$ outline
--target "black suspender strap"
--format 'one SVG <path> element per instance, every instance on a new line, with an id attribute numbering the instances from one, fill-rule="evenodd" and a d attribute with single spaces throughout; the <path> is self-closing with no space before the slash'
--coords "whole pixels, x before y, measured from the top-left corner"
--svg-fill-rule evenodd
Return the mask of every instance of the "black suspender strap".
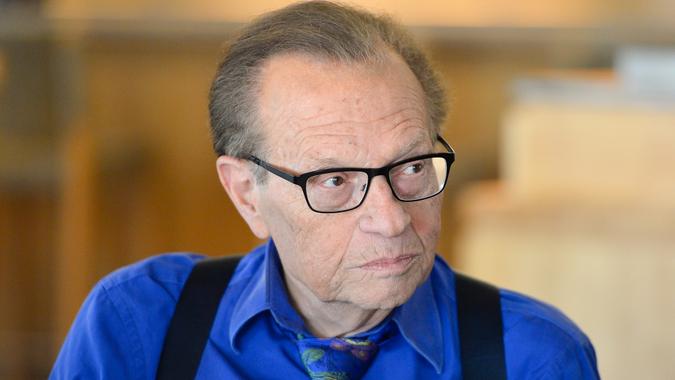
<path id="1" fill-rule="evenodd" d="M 496 287 L 458 273 L 456 273 L 456 289 L 462 370 L 463 380 L 506 380 L 505 355 L 504 351 L 502 315 L 499 291 Z"/>
<path id="2" fill-rule="evenodd" d="M 165 339 L 157 373 L 157 380 L 183 380 L 194 379 L 220 302 L 229 281 L 241 257 L 226 257 L 222 258 L 203 260 L 195 265 L 181 293 Z M 460 274 L 456 272 L 456 288 L 462 371 L 464 380 L 506 380 L 502 319 L 499 291 L 493 286 Z"/>
<path id="3" fill-rule="evenodd" d="M 181 293 L 168 329 L 160 359 L 157 374 L 157 380 L 181 380 L 194 379 L 220 302 L 229 281 L 241 257 L 236 256 L 202 260 L 195 265 L 187 280 Z"/>

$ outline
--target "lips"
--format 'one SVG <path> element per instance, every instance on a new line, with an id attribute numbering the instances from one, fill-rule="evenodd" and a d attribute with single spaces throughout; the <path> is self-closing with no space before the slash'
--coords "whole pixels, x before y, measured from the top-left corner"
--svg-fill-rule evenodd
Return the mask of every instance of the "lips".
<path id="1" fill-rule="evenodd" d="M 398 272 L 405 271 L 418 255 L 416 254 L 407 254 L 392 258 L 384 258 L 373 260 L 361 266 L 361 269 L 372 271 L 394 272 Z"/>

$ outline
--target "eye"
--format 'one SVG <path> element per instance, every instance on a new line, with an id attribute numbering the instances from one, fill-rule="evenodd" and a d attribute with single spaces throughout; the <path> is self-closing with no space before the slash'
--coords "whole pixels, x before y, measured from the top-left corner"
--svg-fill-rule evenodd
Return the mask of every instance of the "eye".
<path id="1" fill-rule="evenodd" d="M 410 164 L 403 169 L 403 174 L 407 175 L 411 175 L 416 174 L 420 172 L 424 169 L 424 164 L 420 161 L 418 161 Z"/>
<path id="2" fill-rule="evenodd" d="M 335 188 L 340 186 L 345 183 L 345 181 L 344 177 L 338 176 L 332 176 L 322 181 L 322 186 Z"/>

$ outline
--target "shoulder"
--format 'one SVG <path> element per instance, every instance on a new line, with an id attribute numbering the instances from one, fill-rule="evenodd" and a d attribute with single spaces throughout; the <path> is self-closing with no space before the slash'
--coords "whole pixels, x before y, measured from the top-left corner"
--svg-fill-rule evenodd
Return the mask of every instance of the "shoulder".
<path id="1" fill-rule="evenodd" d="M 557 308 L 549 304 L 526 295 L 507 289 L 500 289 L 500 295 L 504 317 L 504 327 L 505 333 L 513 333 L 526 332 L 530 329 L 557 335 L 571 341 L 578 342 L 586 342 L 588 339 L 578 326 L 562 312 Z"/>
<path id="2" fill-rule="evenodd" d="M 547 303 L 517 292 L 506 289 L 499 289 L 502 312 L 507 369 L 510 378 L 527 379 L 598 379 L 595 351 L 588 337 L 573 321 L 557 308 Z M 455 316 L 456 300 L 454 283 L 455 275 L 454 270 L 446 264 L 442 258 L 437 257 L 431 276 L 435 291 L 439 293 L 443 301 L 439 306 L 452 308 L 448 312 L 450 316 Z"/>
<path id="3" fill-rule="evenodd" d="M 118 310 L 118 314 L 122 316 L 126 315 L 134 320 L 139 329 L 156 327 L 158 321 L 168 320 L 172 314 L 181 291 L 195 264 L 205 256 L 189 253 L 169 253 L 151 257 L 117 270 L 104 277 L 92 290 L 91 295 L 99 298 L 103 297 L 109 299 L 110 303 Z"/>
<path id="4" fill-rule="evenodd" d="M 51 379 L 72 378 L 77 377 L 86 378 L 100 374 L 113 378 L 150 378 L 155 367 L 148 364 L 154 362 L 158 356 L 164 334 L 182 287 L 195 263 L 203 257 L 195 254 L 175 253 L 155 256 L 117 270 L 105 277 L 96 284 L 81 307 L 62 347 L 52 371 Z"/>
<path id="5" fill-rule="evenodd" d="M 558 337 L 563 341 L 582 342 L 587 342 L 588 338 L 570 319 L 554 306 L 526 295 L 511 290 L 499 288 L 499 292 L 503 319 L 505 338 L 514 337 L 529 333 L 539 334 L 545 332 Z M 437 257 L 431 276 L 435 291 L 440 291 L 443 297 L 450 301 L 449 307 L 456 307 L 455 280 L 457 276 L 454 270 L 441 258 Z M 541 337 L 537 336 L 536 340 L 540 341 Z M 469 276 L 471 278 L 480 279 Z"/>
<path id="6" fill-rule="evenodd" d="M 62 346 L 49 379 L 92 378 L 122 378 L 137 379 L 152 378 L 161 352 L 165 334 L 182 290 L 193 268 L 205 256 L 191 253 L 169 253 L 151 257 L 119 269 L 106 276 L 95 285 L 80 309 Z M 242 258 L 230 283 L 231 287 L 240 288 L 246 284 L 263 260 L 264 250 L 259 248 Z"/>
<path id="7" fill-rule="evenodd" d="M 503 319 L 505 339 L 518 337 L 527 338 L 527 334 L 535 333 L 537 342 L 541 342 L 541 333 L 546 333 L 551 336 L 555 336 L 561 341 L 585 343 L 589 342 L 588 338 L 577 325 L 557 308 L 547 303 L 526 295 L 511 290 L 500 288 L 499 292 Z M 440 292 L 451 303 L 450 307 L 456 307 L 455 281 L 456 277 L 455 271 L 441 258 L 437 256 L 431 277 L 435 290 Z"/>
<path id="8" fill-rule="evenodd" d="M 516 378 L 568 378 L 593 379 L 598 378 L 595 352 L 591 342 L 584 332 L 570 319 L 557 308 L 544 302 L 511 290 L 500 289 L 503 316 L 504 332 L 504 342 L 507 355 L 511 360 L 507 360 L 509 373 L 514 373 Z"/>
<path id="9" fill-rule="evenodd" d="M 174 284 L 181 285 L 185 282 L 194 265 L 205 256 L 192 253 L 167 253 L 148 258 L 118 269 L 104 277 L 96 286 L 108 290 L 110 290 L 131 285 L 137 285 L 140 283 L 155 284 L 160 287 Z"/>

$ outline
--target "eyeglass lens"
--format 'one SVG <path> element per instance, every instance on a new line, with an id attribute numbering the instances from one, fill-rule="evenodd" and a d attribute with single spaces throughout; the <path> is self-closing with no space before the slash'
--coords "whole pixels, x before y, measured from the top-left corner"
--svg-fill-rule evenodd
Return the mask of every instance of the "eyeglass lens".
<path id="1" fill-rule="evenodd" d="M 368 174 L 360 171 L 340 171 L 320 174 L 308 178 L 306 185 L 306 193 L 308 202 L 313 209 L 320 212 L 337 212 L 351 209 L 358 206 L 362 201 L 367 191 L 368 183 Z M 396 197 L 403 201 L 414 201 L 434 196 L 442 191 L 446 180 L 447 172 L 447 161 L 441 157 L 433 157 L 424 159 L 406 162 L 391 168 L 388 174 L 389 182 Z"/>

